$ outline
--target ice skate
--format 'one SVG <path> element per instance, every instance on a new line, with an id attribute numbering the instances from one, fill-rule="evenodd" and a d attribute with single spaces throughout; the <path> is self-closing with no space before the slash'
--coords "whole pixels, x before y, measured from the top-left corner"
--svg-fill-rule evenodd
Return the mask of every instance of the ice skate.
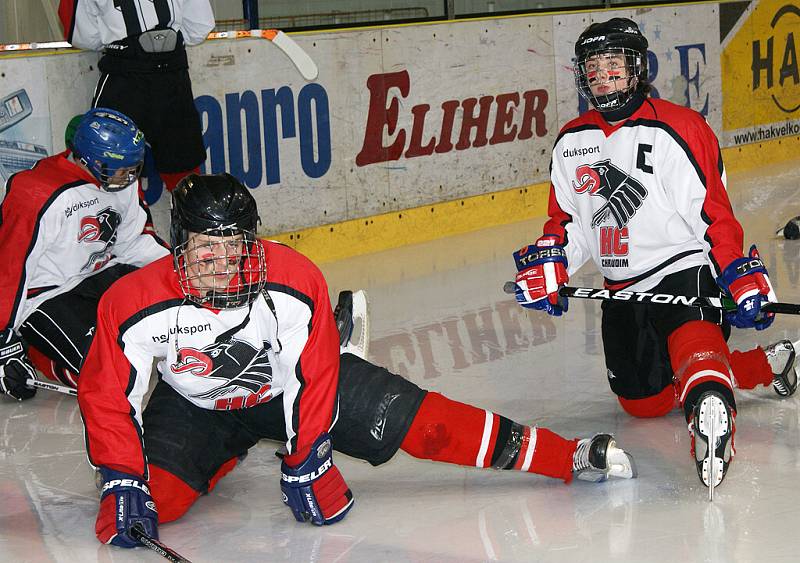
<path id="1" fill-rule="evenodd" d="M 709 391 L 702 394 L 695 405 L 689 427 L 689 431 L 692 437 L 691 450 L 695 459 L 698 475 L 703 483 L 709 488 L 709 500 L 713 500 L 714 489 L 722 482 L 735 452 L 734 447 L 735 424 L 730 407 L 722 395 L 716 391 Z"/>
<path id="2" fill-rule="evenodd" d="M 798 380 L 797 368 L 795 364 L 797 345 L 800 345 L 800 341 L 794 344 L 788 340 L 781 340 L 763 349 L 773 373 L 773 379 L 772 384 L 776 393 L 782 397 L 788 397 L 794 394 L 797 388 Z"/>
<path id="3" fill-rule="evenodd" d="M 613 437 L 608 434 L 598 434 L 593 437 L 580 440 L 573 457 L 573 472 L 578 479 L 593 482 L 600 482 L 605 481 L 610 477 L 628 479 L 637 477 L 636 467 L 632 456 L 617 446 Z"/>
<path id="4" fill-rule="evenodd" d="M 369 326 L 368 303 L 366 294 L 362 289 L 355 292 L 349 291 L 343 291 L 339 293 L 338 300 L 334 313 L 335 320 L 340 337 L 340 353 L 350 353 L 366 360 L 369 346 Z"/>

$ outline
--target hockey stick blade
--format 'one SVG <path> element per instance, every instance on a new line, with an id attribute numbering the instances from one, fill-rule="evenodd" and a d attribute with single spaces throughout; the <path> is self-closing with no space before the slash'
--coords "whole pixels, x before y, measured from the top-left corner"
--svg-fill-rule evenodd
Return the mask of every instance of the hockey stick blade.
<path id="1" fill-rule="evenodd" d="M 77 390 L 73 388 L 30 378 L 26 380 L 26 384 L 31 387 L 53 391 L 73 396 L 77 396 Z"/>
<path id="2" fill-rule="evenodd" d="M 210 40 L 221 39 L 260 38 L 269 40 L 285 54 L 291 61 L 300 73 L 306 80 L 311 81 L 315 80 L 318 75 L 318 67 L 307 53 L 292 39 L 282 31 L 274 29 L 269 29 L 265 30 L 253 30 L 212 32 L 206 38 Z"/>
<path id="3" fill-rule="evenodd" d="M 154 551 L 166 559 L 174 563 L 190 563 L 192 562 L 183 557 L 173 550 L 148 535 L 140 524 L 136 523 L 129 530 L 131 537 L 140 542 L 146 547 Z"/>
<path id="4" fill-rule="evenodd" d="M 736 307 L 732 300 L 724 298 L 689 296 L 661 293 L 641 292 L 581 287 L 565 286 L 559 289 L 559 296 L 598 300 L 626 301 L 633 302 L 722 309 L 726 311 L 735 311 Z M 762 303 L 761 311 L 768 313 L 800 315 L 800 304 L 775 302 Z M 504 284 L 504 293 L 515 294 L 516 286 L 514 282 L 509 281 Z"/>

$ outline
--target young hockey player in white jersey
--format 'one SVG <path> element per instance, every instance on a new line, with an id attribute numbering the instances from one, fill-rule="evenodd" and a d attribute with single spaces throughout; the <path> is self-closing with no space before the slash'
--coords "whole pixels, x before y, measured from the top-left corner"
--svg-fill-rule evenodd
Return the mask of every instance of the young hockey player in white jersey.
<path id="1" fill-rule="evenodd" d="M 97 303 L 103 291 L 119 278 L 136 268 L 168 254 L 167 247 L 146 229 L 147 214 L 138 196 L 137 180 L 144 158 L 144 136 L 129 118 L 112 110 L 97 108 L 87 112 L 76 129 L 70 150 L 41 160 L 32 169 L 12 175 L 6 183 L 6 195 L 0 207 L 0 246 L 4 251 L 4 264 L 0 275 L 0 391 L 19 400 L 31 398 L 36 390 L 25 383 L 34 376 L 34 365 L 47 375 L 59 378 L 62 383 L 75 387 L 78 370 L 95 324 Z"/>
<path id="2" fill-rule="evenodd" d="M 719 310 L 607 301 L 603 303 L 602 332 L 609 383 L 625 412 L 638 417 L 663 416 L 679 404 L 684 410 L 692 439 L 691 449 L 700 479 L 711 489 L 722 481 L 734 453 L 735 386 L 746 389 L 772 383 L 777 394 L 787 397 L 796 391 L 795 350 L 789 340 L 745 353 L 730 352 L 725 341 L 731 325 L 764 329 L 772 323 L 774 314 L 762 314 L 760 305 L 774 297 L 766 270 L 753 246 L 748 256 L 743 256 L 743 231 L 732 211 L 725 188 L 725 173 L 717 140 L 700 113 L 647 95 L 647 41 L 632 20 L 615 18 L 590 25 L 576 41 L 575 79 L 579 93 L 595 108 L 566 124 L 556 140 L 552 159 L 549 216 L 539 240 L 514 254 L 517 265 L 517 300 L 524 306 L 559 315 L 567 310 L 567 301 L 557 291 L 581 265 L 592 258 L 605 278 L 605 288 L 687 295 L 719 296 L 720 288 L 738 304 L 738 310 L 724 318 Z M 707 443 L 712 424 L 715 428 L 715 446 Z"/>
<path id="3" fill-rule="evenodd" d="M 231 175 L 188 175 L 172 193 L 171 236 L 174 257 L 161 259 L 117 281 L 101 299 L 96 332 L 82 368 L 77 397 L 86 427 L 88 456 L 104 482 L 96 527 L 98 540 L 127 548 L 138 544 L 128 531 L 138 522 L 155 538 L 158 524 L 182 517 L 200 495 L 209 492 L 262 437 L 286 443 L 279 483 L 286 503 L 298 521 L 324 525 L 341 520 L 353 506 L 353 495 L 332 460 L 332 448 L 379 466 L 401 449 L 416 457 L 463 465 L 538 473 L 569 482 L 573 476 L 592 481 L 636 476 L 632 460 L 607 433 L 581 440 L 567 440 L 548 430 L 519 424 L 505 417 L 428 391 L 351 353 L 340 354 L 340 342 L 323 275 L 306 257 L 283 245 L 256 239 L 257 209 L 250 191 Z M 142 398 L 150 383 L 153 359 L 158 359 L 159 380 L 143 412 Z"/>

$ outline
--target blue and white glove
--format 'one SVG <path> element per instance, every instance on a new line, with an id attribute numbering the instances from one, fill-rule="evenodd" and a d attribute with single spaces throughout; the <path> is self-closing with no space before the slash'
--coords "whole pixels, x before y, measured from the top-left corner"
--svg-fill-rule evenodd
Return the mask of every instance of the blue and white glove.
<path id="1" fill-rule="evenodd" d="M 27 386 L 27 379 L 35 378 L 35 370 L 30 361 L 20 338 L 11 327 L 0 332 L 0 392 L 8 395 L 20 401 L 33 397 L 36 393 L 36 389 Z"/>
<path id="2" fill-rule="evenodd" d="M 283 502 L 289 506 L 298 522 L 304 522 L 309 520 L 315 525 L 325 525 L 332 524 L 344 518 L 353 505 L 354 501 L 352 493 L 332 460 L 332 447 L 330 437 L 327 433 L 322 433 L 313 444 L 309 453 L 301 462 L 292 467 L 292 456 L 285 456 L 281 468 L 281 488 L 283 495 Z"/>
<path id="3" fill-rule="evenodd" d="M 737 311 L 724 313 L 726 320 L 732 325 L 739 328 L 754 328 L 758 330 L 763 330 L 770 326 L 774 320 L 774 313 L 762 313 L 761 308 L 764 303 L 778 300 L 769 279 L 767 271 L 760 257 L 755 245 L 750 248 L 748 256 L 734 260 L 723 271 L 717 282 L 727 295 L 737 303 Z"/>
<path id="4" fill-rule="evenodd" d="M 146 482 L 139 476 L 115 471 L 105 467 L 99 468 L 103 483 L 100 507 L 96 522 L 96 535 L 100 542 L 126 548 L 132 548 L 142 544 L 128 533 L 135 523 L 140 523 L 147 535 L 154 539 L 158 539 L 158 519 L 156 507 Z"/>
<path id="5" fill-rule="evenodd" d="M 549 315 L 559 316 L 568 310 L 568 299 L 559 295 L 558 290 L 568 282 L 567 263 L 566 253 L 563 246 L 555 243 L 553 238 L 547 237 L 542 237 L 532 246 L 527 246 L 513 253 L 518 272 L 515 280 L 516 284 L 516 299 L 523 307 L 546 311 Z"/>

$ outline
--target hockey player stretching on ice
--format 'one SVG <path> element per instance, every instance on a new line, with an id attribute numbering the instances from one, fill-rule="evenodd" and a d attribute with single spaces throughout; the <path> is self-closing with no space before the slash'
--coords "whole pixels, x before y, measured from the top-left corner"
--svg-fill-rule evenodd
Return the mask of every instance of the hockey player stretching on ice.
<path id="1" fill-rule="evenodd" d="M 632 460 L 606 433 L 582 440 L 567 440 L 546 429 L 526 426 L 494 413 L 429 392 L 351 353 L 340 354 L 339 338 L 323 275 L 308 259 L 288 247 L 254 238 L 258 220 L 256 204 L 248 189 L 230 175 L 188 175 L 172 194 L 171 237 L 175 256 L 157 261 L 117 282 L 103 297 L 98 308 L 97 330 L 82 368 L 77 397 L 86 427 L 88 455 L 104 482 L 96 528 L 99 541 L 129 548 L 137 544 L 128 530 L 139 521 L 151 536 L 156 536 L 158 523 L 174 520 L 184 514 L 200 495 L 209 492 L 261 438 L 285 442 L 286 452 L 279 477 L 284 500 L 297 520 L 322 525 L 341 520 L 353 506 L 353 495 L 332 459 L 332 448 L 376 465 L 389 461 L 399 448 L 416 457 L 470 466 L 533 472 L 569 481 L 574 477 L 595 481 L 636 476 Z M 142 413 L 142 397 L 150 382 L 153 359 L 159 359 L 159 381 Z"/>
<path id="2" fill-rule="evenodd" d="M 524 306 L 558 316 L 567 310 L 567 302 L 557 292 L 588 259 L 593 259 L 604 276 L 606 288 L 686 295 L 719 296 L 720 288 L 737 302 L 738 310 L 724 318 L 719 310 L 607 301 L 603 303 L 602 332 L 609 383 L 624 410 L 637 418 L 663 416 L 678 403 L 684 410 L 692 439 L 691 448 L 701 481 L 712 488 L 721 482 L 732 458 L 735 414 L 734 386 L 747 389 L 772 383 L 777 394 L 787 397 L 796 391 L 795 350 L 789 340 L 745 353 L 729 351 L 725 341 L 731 325 L 762 330 L 772 323 L 774 315 L 760 313 L 761 304 L 774 297 L 766 270 L 754 248 L 743 257 L 743 231 L 732 211 L 725 188 L 725 174 L 717 139 L 699 113 L 647 95 L 647 42 L 633 21 L 617 18 L 590 25 L 576 41 L 575 79 L 579 93 L 595 107 L 564 126 L 553 150 L 549 218 L 538 241 L 514 254 L 517 264 L 517 300 Z M 715 445 L 707 444 L 713 421 Z M 717 458 L 711 468 L 708 458 L 712 447 Z"/>
<path id="3" fill-rule="evenodd" d="M 95 323 L 95 312 L 101 293 L 121 276 L 168 253 L 167 248 L 146 230 L 147 214 L 138 194 L 136 183 L 144 158 L 145 140 L 136 125 L 123 114 L 103 108 L 96 108 L 86 113 L 76 128 L 68 151 L 41 160 L 30 170 L 13 175 L 6 183 L 6 195 L 0 207 L 0 246 L 4 251 L 4 264 L 0 276 L 0 392 L 20 400 L 34 396 L 35 389 L 27 386 L 26 380 L 34 377 L 34 367 L 74 388 L 76 376 Z M 32 346 L 29 355 L 23 342 Z"/>

